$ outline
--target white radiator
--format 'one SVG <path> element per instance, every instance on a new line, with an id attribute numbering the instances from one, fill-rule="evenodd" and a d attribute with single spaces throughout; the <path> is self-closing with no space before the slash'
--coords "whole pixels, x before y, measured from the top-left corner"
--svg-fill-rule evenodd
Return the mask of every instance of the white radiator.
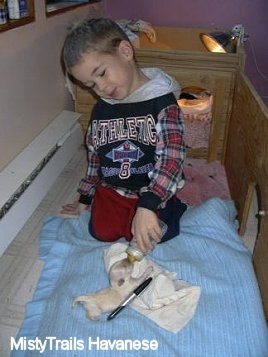
<path id="1" fill-rule="evenodd" d="M 50 188 L 63 169 L 72 157 L 77 149 L 83 143 L 83 135 L 78 120 L 81 114 L 69 111 L 64 111 L 54 119 L 19 155 L 6 166 L 0 174 L 0 257 L 23 226 L 30 217 Z"/>

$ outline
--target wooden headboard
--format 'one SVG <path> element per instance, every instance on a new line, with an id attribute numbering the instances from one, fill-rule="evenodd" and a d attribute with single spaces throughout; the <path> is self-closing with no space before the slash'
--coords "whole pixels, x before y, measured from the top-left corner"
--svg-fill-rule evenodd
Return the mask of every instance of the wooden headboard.
<path id="1" fill-rule="evenodd" d="M 213 96 L 213 119 L 211 125 L 209 144 L 209 148 L 196 148 L 188 150 L 188 155 L 193 157 L 202 158 L 207 158 L 209 161 L 220 160 L 224 157 L 226 134 L 231 114 L 232 106 L 232 100 L 237 70 L 243 70 L 245 57 L 243 49 L 240 47 L 237 53 L 225 54 L 208 52 L 202 44 L 199 38 L 200 32 L 211 32 L 212 29 L 196 28 L 186 28 L 154 27 L 157 33 L 157 40 L 154 44 L 149 41 L 145 34 L 140 34 L 140 47 L 135 49 L 136 60 L 140 67 L 158 67 L 177 79 L 181 87 L 198 86 L 209 90 Z M 84 131 L 88 127 L 89 115 L 97 99 L 88 91 L 75 85 L 74 92 L 76 98 L 75 103 L 75 110 L 82 113 L 81 122 Z"/>
<path id="2" fill-rule="evenodd" d="M 257 240 L 253 254 L 253 261 L 261 292 L 266 317 L 268 318 L 268 110 L 249 81 L 243 73 L 238 73 L 236 81 L 231 118 L 228 131 L 226 154 L 224 162 L 229 184 L 231 195 L 235 202 L 238 210 L 238 218 L 240 222 L 240 234 L 244 234 L 248 217 L 249 207 L 252 200 L 254 189 L 256 188 L 258 199 L 259 209 L 258 220 L 259 220 Z"/>

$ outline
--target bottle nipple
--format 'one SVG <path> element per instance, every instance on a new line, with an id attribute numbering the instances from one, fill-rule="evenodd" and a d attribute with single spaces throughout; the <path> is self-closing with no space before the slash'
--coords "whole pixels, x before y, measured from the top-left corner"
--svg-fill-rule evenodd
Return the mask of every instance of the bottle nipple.
<path id="1" fill-rule="evenodd" d="M 128 246 L 126 250 L 127 256 L 128 261 L 131 263 L 138 261 L 138 262 L 142 260 L 146 254 L 141 251 L 138 246 L 137 241 L 134 236 L 133 239 L 130 241 Z M 162 231 L 162 238 L 163 236 L 167 230 L 167 226 L 163 221 L 159 220 L 159 224 Z M 154 239 L 151 239 L 152 246 L 152 250 L 154 248 L 157 243 Z"/>
<path id="2" fill-rule="evenodd" d="M 137 261 L 137 260 L 133 255 L 129 254 L 128 253 L 127 258 L 130 263 L 133 263 Z"/>

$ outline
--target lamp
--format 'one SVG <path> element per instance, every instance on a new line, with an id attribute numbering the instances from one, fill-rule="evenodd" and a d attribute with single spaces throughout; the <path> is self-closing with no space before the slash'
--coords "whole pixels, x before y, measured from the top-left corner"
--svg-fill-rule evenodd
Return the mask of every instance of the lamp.
<path id="1" fill-rule="evenodd" d="M 248 35 L 246 35 L 244 31 L 244 27 L 240 24 L 234 26 L 230 31 L 224 32 L 216 31 L 218 32 L 213 32 L 208 34 L 204 33 L 200 33 L 199 37 L 204 45 L 210 52 L 229 53 L 235 53 L 238 46 L 245 42 Z"/>

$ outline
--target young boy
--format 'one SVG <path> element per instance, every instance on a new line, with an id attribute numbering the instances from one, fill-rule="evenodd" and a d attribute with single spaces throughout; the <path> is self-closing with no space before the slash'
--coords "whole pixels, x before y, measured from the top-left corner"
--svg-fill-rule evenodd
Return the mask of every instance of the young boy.
<path id="1" fill-rule="evenodd" d="M 78 214 L 91 204 L 91 218 L 89 224 L 89 231 L 94 237 L 103 241 L 114 241 L 122 237 L 130 241 L 134 235 L 141 250 L 146 253 L 151 247 L 150 237 L 159 242 L 161 235 L 158 218 L 167 223 L 168 229 L 161 241 L 165 241 L 179 234 L 179 219 L 187 207 L 174 196 L 182 181 L 182 169 L 185 153 L 183 138 L 183 118 L 177 100 L 180 90 L 179 85 L 170 76 L 156 68 L 141 69 L 137 66 L 132 45 L 123 30 L 112 20 L 103 18 L 98 19 L 87 19 L 73 26 L 66 38 L 63 47 L 63 60 L 67 72 L 81 84 L 93 90 L 99 98 L 93 110 L 86 138 L 88 153 L 88 168 L 86 177 L 82 180 L 78 191 L 80 195 L 79 201 L 64 206 L 61 213 Z"/>

